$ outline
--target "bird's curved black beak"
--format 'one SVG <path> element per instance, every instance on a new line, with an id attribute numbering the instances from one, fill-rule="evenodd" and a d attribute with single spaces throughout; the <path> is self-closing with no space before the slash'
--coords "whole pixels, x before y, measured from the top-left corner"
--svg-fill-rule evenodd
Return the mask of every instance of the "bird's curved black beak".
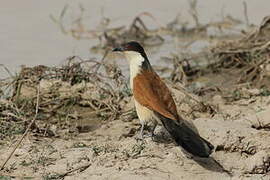
<path id="1" fill-rule="evenodd" d="M 120 52 L 124 51 L 123 47 L 117 47 L 112 50 L 114 52 L 119 51 Z"/>

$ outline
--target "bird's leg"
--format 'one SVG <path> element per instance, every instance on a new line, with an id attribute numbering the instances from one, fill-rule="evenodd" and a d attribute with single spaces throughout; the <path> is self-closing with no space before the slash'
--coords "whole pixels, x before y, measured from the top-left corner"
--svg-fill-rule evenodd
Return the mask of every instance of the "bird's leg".
<path id="1" fill-rule="evenodd" d="M 135 139 L 138 140 L 143 140 L 143 135 L 144 127 L 144 123 L 141 122 L 141 126 L 140 131 L 136 136 Z"/>
<path id="2" fill-rule="evenodd" d="M 145 122 L 141 122 L 141 128 L 139 133 L 137 139 L 144 140 L 142 139 L 146 136 L 147 137 L 151 137 L 153 139 L 155 136 L 154 132 L 156 128 L 158 123 L 157 121 L 153 121 L 152 128 L 150 128 L 150 134 L 144 135 Z"/>
<path id="3" fill-rule="evenodd" d="M 158 124 L 157 121 L 154 121 L 153 126 L 151 129 L 151 137 L 153 141 L 156 141 L 154 132 Z"/>
<path id="4" fill-rule="evenodd" d="M 151 129 L 151 137 L 154 137 L 155 136 L 154 132 L 156 128 L 158 123 L 155 121 L 152 128 Z"/>
<path id="5" fill-rule="evenodd" d="M 144 127 L 144 123 L 141 124 L 140 134 L 139 135 L 141 139 L 143 139 L 143 135 Z"/>

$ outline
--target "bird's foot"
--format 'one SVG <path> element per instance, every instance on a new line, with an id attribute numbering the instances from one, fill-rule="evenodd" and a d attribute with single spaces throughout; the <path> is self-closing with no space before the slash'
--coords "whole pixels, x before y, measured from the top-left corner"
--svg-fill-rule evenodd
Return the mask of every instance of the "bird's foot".
<path id="1" fill-rule="evenodd" d="M 156 136 L 151 133 L 146 134 L 138 133 L 135 137 L 136 140 L 141 140 L 141 141 L 145 139 L 146 138 L 150 138 L 151 137 L 153 141 L 153 137 Z"/>
<path id="2" fill-rule="evenodd" d="M 152 133 L 148 135 L 151 137 L 152 141 L 156 142 L 160 141 L 158 139 L 158 136 L 153 133 L 155 132 L 152 132 Z"/>
<path id="3" fill-rule="evenodd" d="M 145 136 L 143 132 L 144 131 L 140 131 L 135 137 L 136 140 L 138 140 L 142 141 L 143 140 Z"/>
<path id="4" fill-rule="evenodd" d="M 141 134 L 137 134 L 135 137 L 136 140 L 138 141 L 142 141 L 143 140 L 143 136 Z"/>

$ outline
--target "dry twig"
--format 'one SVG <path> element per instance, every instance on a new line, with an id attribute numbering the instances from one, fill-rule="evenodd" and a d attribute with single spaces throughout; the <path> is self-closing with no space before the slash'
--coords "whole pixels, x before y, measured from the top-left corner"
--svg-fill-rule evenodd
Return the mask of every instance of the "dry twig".
<path id="1" fill-rule="evenodd" d="M 12 156 L 18 147 L 22 142 L 25 137 L 28 133 L 30 129 L 35 122 L 38 114 L 39 106 L 40 90 L 40 84 L 38 84 L 37 96 L 36 103 L 35 115 L 33 119 L 29 125 L 28 126 L 24 133 L 19 140 L 7 158 L 2 165 L 0 170 L 3 170 L 6 164 Z"/>

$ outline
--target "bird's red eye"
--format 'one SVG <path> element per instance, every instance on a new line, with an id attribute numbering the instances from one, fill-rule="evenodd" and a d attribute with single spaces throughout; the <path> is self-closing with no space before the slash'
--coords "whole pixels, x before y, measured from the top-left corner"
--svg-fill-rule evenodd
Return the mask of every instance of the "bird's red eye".
<path id="1" fill-rule="evenodd" d="M 131 45 L 130 44 L 126 44 L 124 48 L 125 50 L 129 50 L 132 49 Z"/>

